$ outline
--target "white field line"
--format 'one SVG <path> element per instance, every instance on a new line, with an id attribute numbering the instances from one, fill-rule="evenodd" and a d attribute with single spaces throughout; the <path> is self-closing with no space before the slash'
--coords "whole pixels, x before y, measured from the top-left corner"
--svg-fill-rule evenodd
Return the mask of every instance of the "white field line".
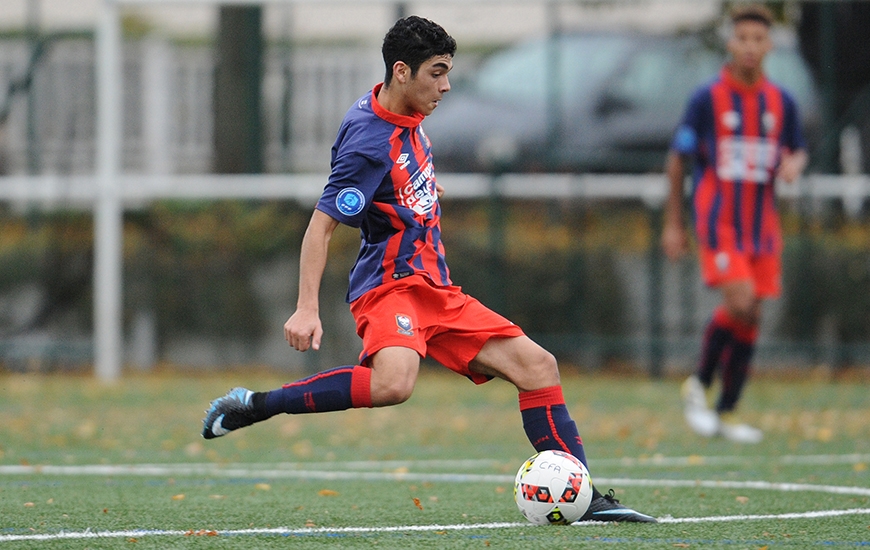
<path id="1" fill-rule="evenodd" d="M 418 473 L 402 470 L 387 472 L 304 470 L 277 468 L 260 469 L 255 465 L 223 467 L 215 464 L 181 464 L 145 465 L 91 465 L 69 466 L 45 465 L 12 465 L 0 466 L 0 475 L 83 475 L 106 476 L 208 476 L 233 478 L 342 480 L 391 481 L 423 481 L 455 483 L 479 482 L 484 483 L 513 483 L 514 475 L 496 474 L 429 473 Z M 870 488 L 860 487 L 755 481 L 736 481 L 609 478 L 594 476 L 597 485 L 657 487 L 699 487 L 725 489 L 751 489 L 788 492 L 795 491 L 808 491 L 839 494 L 870 496 Z"/>
<path id="2" fill-rule="evenodd" d="M 211 531 L 153 530 L 98 531 L 64 532 L 49 534 L 0 535 L 0 542 L 69 540 L 84 539 L 137 538 L 152 536 L 190 536 L 277 535 L 282 536 L 328 534 L 355 534 L 401 532 L 422 532 L 484 530 L 514 528 L 549 528 L 544 526 L 533 526 L 528 523 L 512 522 L 496 523 L 439 525 L 415 525 L 384 527 L 306 528 L 271 528 Z M 870 509 L 837 510 L 779 514 L 719 516 L 676 518 L 669 517 L 659 518 L 659 523 L 674 524 L 703 523 L 768 520 L 812 519 L 850 515 L 870 515 Z M 601 522 L 580 522 L 572 525 L 583 527 L 603 524 Z"/>
<path id="3" fill-rule="evenodd" d="M 843 455 L 785 455 L 777 457 L 763 456 L 712 456 L 694 455 L 683 457 L 668 457 L 656 455 L 645 457 L 630 457 L 593 459 L 593 466 L 600 465 L 629 467 L 636 466 L 656 466 L 667 467 L 678 466 L 682 467 L 693 466 L 726 465 L 737 465 L 762 461 L 768 464 L 799 465 L 857 464 L 870 462 L 870 454 L 845 454 Z"/>

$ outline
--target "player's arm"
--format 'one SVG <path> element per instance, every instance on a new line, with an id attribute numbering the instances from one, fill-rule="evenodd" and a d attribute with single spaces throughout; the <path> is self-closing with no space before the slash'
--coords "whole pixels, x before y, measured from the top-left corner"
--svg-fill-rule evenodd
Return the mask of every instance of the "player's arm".
<path id="1" fill-rule="evenodd" d="M 664 218 L 664 224 L 662 236 L 662 247 L 667 257 L 672 260 L 676 260 L 688 251 L 688 239 L 683 218 L 683 189 L 685 162 L 683 157 L 678 151 L 671 149 L 668 154 L 666 161 L 666 174 L 669 186 L 668 194 L 665 205 Z"/>
<path id="2" fill-rule="evenodd" d="M 315 209 L 302 241 L 300 259 L 299 293 L 296 310 L 284 325 L 285 338 L 292 347 L 299 351 L 305 351 L 310 347 L 315 350 L 319 349 L 323 332 L 319 314 L 319 291 L 326 264 L 330 239 L 339 222 L 324 212 Z"/>
<path id="3" fill-rule="evenodd" d="M 780 162 L 775 177 L 787 183 L 794 183 L 801 175 L 808 164 L 808 156 L 799 118 L 797 105 L 790 94 L 783 92 L 784 106 L 784 123 Z"/>

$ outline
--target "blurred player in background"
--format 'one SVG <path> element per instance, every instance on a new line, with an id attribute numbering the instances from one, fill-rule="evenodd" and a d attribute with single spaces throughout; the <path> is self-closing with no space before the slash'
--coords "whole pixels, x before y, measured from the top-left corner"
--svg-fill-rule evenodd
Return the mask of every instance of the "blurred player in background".
<path id="1" fill-rule="evenodd" d="M 479 385 L 497 376 L 517 386 L 524 429 L 535 450 L 563 450 L 586 462 L 583 443 L 565 405 L 556 358 L 526 336 L 519 327 L 462 292 L 450 279 L 440 235 L 440 186 L 436 183 L 429 140 L 420 125 L 450 89 L 448 77 L 457 44 L 439 25 L 413 15 L 398 21 L 385 37 L 382 50 L 386 67 L 385 81 L 358 100 L 345 117 L 332 150 L 331 175 L 311 219 L 301 247 L 299 293 L 296 310 L 284 326 L 286 340 L 297 350 L 319 349 L 323 332 L 319 314 L 319 292 L 331 237 L 339 222 L 360 229 L 362 241 L 359 255 L 351 271 L 347 298 L 364 346 L 358 364 L 332 368 L 265 393 L 236 388 L 212 402 L 204 422 L 202 435 L 208 440 L 279 414 L 318 413 L 352 408 L 392 406 L 408 400 L 415 386 L 422 358 L 428 356 Z M 604 495 L 594 489 L 592 502 L 583 520 L 655 522 L 654 518 L 623 506 L 610 494 Z"/>
<path id="2" fill-rule="evenodd" d="M 765 78 L 762 62 L 772 46 L 770 30 L 774 18 L 765 6 L 745 5 L 735 8 L 731 15 L 732 29 L 726 46 L 730 56 L 717 79 L 694 92 L 674 137 L 665 167 L 670 184 L 662 240 L 664 251 L 671 260 L 679 259 L 689 248 L 682 207 L 685 164 L 694 161 L 692 196 L 692 207 L 703 282 L 720 290 L 722 300 L 705 331 L 700 360 L 695 373 L 683 383 L 682 394 L 686 419 L 690 427 L 699 434 L 710 437 L 720 435 L 737 442 L 754 443 L 764 438 L 759 429 L 736 421 L 733 414 L 749 374 L 758 333 L 762 299 L 777 297 L 781 290 L 781 231 L 774 193 L 774 180 L 792 183 L 800 176 L 808 160 L 795 102 L 790 94 Z M 717 369 L 721 369 L 721 391 L 713 409 L 709 408 L 706 392 L 711 386 Z"/>

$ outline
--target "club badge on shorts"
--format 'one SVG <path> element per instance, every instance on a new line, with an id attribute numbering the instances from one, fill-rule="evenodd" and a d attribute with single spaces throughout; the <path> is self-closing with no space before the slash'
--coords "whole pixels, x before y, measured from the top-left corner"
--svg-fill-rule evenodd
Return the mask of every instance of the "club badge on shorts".
<path id="1" fill-rule="evenodd" d="M 409 336 L 413 336 L 413 328 L 411 319 L 409 316 L 402 314 L 396 314 L 396 323 L 398 328 L 398 332 L 403 335 Z"/>

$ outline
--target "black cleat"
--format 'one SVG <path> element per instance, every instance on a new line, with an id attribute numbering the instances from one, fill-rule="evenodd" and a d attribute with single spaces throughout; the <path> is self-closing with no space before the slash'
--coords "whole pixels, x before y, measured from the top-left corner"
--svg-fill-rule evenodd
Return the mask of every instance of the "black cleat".
<path id="1" fill-rule="evenodd" d="M 579 521 L 625 522 L 658 523 L 654 517 L 636 511 L 620 504 L 618 500 L 614 497 L 614 492 L 611 488 L 606 495 L 600 494 L 592 500 L 587 511 Z"/>
<path id="2" fill-rule="evenodd" d="M 212 401 L 211 405 L 203 422 L 202 436 L 206 439 L 211 439 L 222 436 L 236 429 L 251 425 L 258 420 L 253 408 L 252 401 L 253 392 L 244 388 L 238 387 L 230 390 L 227 394 Z"/>

